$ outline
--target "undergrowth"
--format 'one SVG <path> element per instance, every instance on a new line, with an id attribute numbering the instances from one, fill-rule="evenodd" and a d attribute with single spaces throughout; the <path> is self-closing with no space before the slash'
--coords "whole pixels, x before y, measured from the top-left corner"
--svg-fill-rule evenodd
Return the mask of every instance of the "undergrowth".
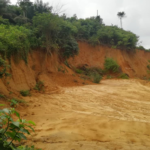
<path id="1" fill-rule="evenodd" d="M 23 100 L 22 100 L 15 98 L 11 98 L 13 99 L 9 100 L 10 104 L 10 106 L 15 108 L 20 104 L 25 104 L 27 103 Z"/>
<path id="2" fill-rule="evenodd" d="M 29 90 L 22 90 L 21 89 L 20 94 L 25 97 L 27 96 L 31 96 L 31 94 Z"/>
<path id="3" fill-rule="evenodd" d="M 129 79 L 129 76 L 127 74 L 123 73 L 118 77 L 124 79 Z"/>
<path id="4" fill-rule="evenodd" d="M 40 93 L 40 91 L 44 92 L 45 91 L 45 87 L 43 82 L 42 81 L 38 81 L 35 86 L 34 89 L 35 90 L 39 91 Z"/>
<path id="5" fill-rule="evenodd" d="M 104 68 L 106 72 L 114 73 L 118 73 L 119 72 L 119 68 L 120 68 L 117 62 L 112 58 L 106 58 L 104 64 Z"/>

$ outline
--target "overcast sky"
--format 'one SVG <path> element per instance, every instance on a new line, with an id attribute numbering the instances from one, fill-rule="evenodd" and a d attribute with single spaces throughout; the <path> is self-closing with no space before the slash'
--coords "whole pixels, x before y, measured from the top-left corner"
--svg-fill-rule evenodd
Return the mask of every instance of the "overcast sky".
<path id="1" fill-rule="evenodd" d="M 140 41 L 142 41 L 142 45 L 146 48 L 150 48 L 150 0 L 42 0 L 45 2 L 49 2 L 49 4 L 56 8 L 59 3 L 59 5 L 64 5 L 63 8 L 64 9 L 67 16 L 72 16 L 76 14 L 78 18 L 85 18 L 93 16 L 96 16 L 98 9 L 98 12 L 101 17 L 102 18 L 105 25 L 112 25 L 110 24 L 116 25 L 120 27 L 120 22 L 118 16 L 117 18 L 117 13 L 120 11 L 124 11 L 126 14 L 126 18 L 123 19 L 123 28 L 132 32 L 139 36 L 140 36 Z M 11 3 L 15 4 L 18 0 L 11 0 Z M 33 1 L 35 0 L 30 0 Z"/>

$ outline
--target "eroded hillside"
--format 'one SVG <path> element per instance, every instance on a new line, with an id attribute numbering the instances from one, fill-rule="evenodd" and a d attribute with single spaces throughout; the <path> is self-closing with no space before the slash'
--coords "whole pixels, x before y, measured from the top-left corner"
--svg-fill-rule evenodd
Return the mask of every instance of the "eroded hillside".
<path id="1" fill-rule="evenodd" d="M 90 67 L 98 67 L 103 68 L 104 66 L 104 61 L 106 57 L 114 58 L 118 63 L 121 67 L 122 71 L 127 74 L 131 77 L 139 77 L 150 76 L 150 74 L 148 74 L 148 70 L 147 65 L 149 64 L 148 60 L 150 60 L 150 53 L 145 51 L 140 50 L 136 50 L 136 52 L 124 51 L 125 50 L 113 49 L 108 47 L 102 46 L 94 46 L 96 47 L 91 46 L 88 44 L 83 42 L 79 42 L 80 51 L 79 55 L 74 58 L 71 58 L 69 62 L 74 66 L 87 65 Z"/>
<path id="2" fill-rule="evenodd" d="M 0 93 L 7 95 L 11 92 L 17 94 L 21 90 L 26 90 L 33 89 L 36 83 L 36 81 L 40 80 L 44 82 L 47 91 L 54 91 L 60 87 L 58 86 L 63 86 L 82 85 L 83 80 L 74 75 L 74 71 L 67 67 L 64 63 L 60 62 L 59 57 L 56 53 L 51 56 L 46 57 L 46 55 L 41 51 L 36 50 L 32 52 L 28 57 L 28 64 L 26 65 L 23 60 L 20 60 L 19 63 L 15 62 L 12 58 L 11 63 L 11 68 L 10 70 L 11 76 L 6 79 L 0 79 Z M 84 65 L 88 67 L 97 67 L 104 68 L 104 61 L 107 56 L 116 60 L 120 66 L 122 71 L 123 72 L 129 75 L 129 77 L 139 77 L 137 78 L 149 77 L 149 71 L 147 67 L 148 63 L 149 64 L 148 60 L 150 60 L 150 53 L 145 51 L 137 50 L 134 54 L 134 52 L 123 51 L 118 49 L 113 49 L 108 47 L 100 46 L 93 47 L 88 44 L 83 42 L 79 42 L 79 46 L 80 50 L 78 55 L 68 60 L 69 64 L 73 67 L 76 67 Z M 79 82 L 74 83 L 77 79 Z"/>

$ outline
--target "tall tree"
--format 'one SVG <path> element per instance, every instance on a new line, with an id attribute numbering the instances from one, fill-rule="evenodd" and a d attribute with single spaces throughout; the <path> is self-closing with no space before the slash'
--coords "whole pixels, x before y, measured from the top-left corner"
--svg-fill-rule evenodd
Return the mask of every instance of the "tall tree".
<path id="1" fill-rule="evenodd" d="M 122 17 L 123 19 L 126 15 L 125 12 L 118 12 L 117 15 L 118 16 L 120 20 L 121 27 L 122 29 Z"/>
<path id="2" fill-rule="evenodd" d="M 8 0 L 0 0 L 0 15 L 4 15 L 2 14 L 5 13 L 8 5 L 9 5 L 10 1 Z"/>

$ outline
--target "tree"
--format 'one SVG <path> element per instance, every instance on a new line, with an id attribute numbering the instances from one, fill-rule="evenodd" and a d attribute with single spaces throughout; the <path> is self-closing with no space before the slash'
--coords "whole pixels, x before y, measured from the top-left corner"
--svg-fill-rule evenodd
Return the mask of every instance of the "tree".
<path id="1" fill-rule="evenodd" d="M 0 0 L 0 15 L 3 15 L 6 11 L 7 7 L 10 2 L 9 0 Z"/>
<path id="2" fill-rule="evenodd" d="M 49 3 L 45 3 L 41 0 L 36 0 L 34 3 L 34 8 L 35 12 L 41 13 L 45 13 L 53 11 L 52 10 L 52 6 L 49 6 Z"/>
<path id="3" fill-rule="evenodd" d="M 23 17 L 27 17 L 27 13 L 28 9 L 33 5 L 33 3 L 29 1 L 31 0 L 19 0 L 18 3 L 22 10 L 23 16 Z"/>
<path id="4" fill-rule="evenodd" d="M 123 19 L 126 15 L 125 12 L 118 12 L 117 15 L 118 16 L 120 20 L 121 27 L 122 29 L 122 17 Z"/>

